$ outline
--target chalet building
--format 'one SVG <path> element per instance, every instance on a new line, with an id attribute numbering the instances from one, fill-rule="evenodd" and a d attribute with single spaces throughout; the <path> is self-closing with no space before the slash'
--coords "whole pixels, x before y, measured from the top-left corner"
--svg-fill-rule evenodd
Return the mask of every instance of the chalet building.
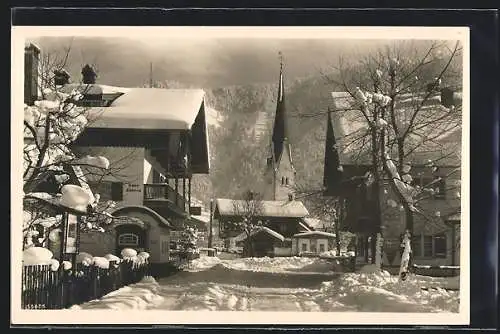
<path id="1" fill-rule="evenodd" d="M 169 262 L 170 231 L 174 229 L 181 229 L 190 218 L 191 202 L 191 182 L 193 174 L 209 174 L 209 159 L 208 138 L 205 109 L 205 94 L 203 90 L 191 89 L 126 88 L 96 84 L 97 76 L 90 66 L 84 66 L 81 83 L 73 83 L 63 74 L 58 75 L 64 84 L 57 87 L 61 92 L 68 93 L 76 89 L 84 96 L 78 103 L 88 115 L 89 123 L 70 148 L 78 156 L 105 156 L 111 164 L 106 173 L 87 167 L 82 167 L 80 178 L 85 178 L 93 192 L 100 194 L 100 202 L 112 201 L 116 203 L 113 214 L 114 219 L 109 233 L 90 232 L 80 234 L 80 251 L 90 253 L 95 256 L 102 256 L 108 253 L 117 254 L 125 247 L 150 252 L 150 262 L 159 266 Z M 34 81 L 37 74 L 31 74 L 25 79 Z M 37 56 L 37 52 L 25 53 Z M 24 97 L 30 99 L 31 93 Z"/>
<path id="2" fill-rule="evenodd" d="M 324 177 L 325 195 L 339 198 L 343 203 L 344 211 L 340 230 L 354 232 L 357 236 L 357 245 L 356 250 L 358 262 L 367 262 L 372 251 L 369 242 L 369 237 L 378 231 L 377 222 L 373 219 L 380 211 L 384 241 L 384 265 L 400 265 L 401 237 L 405 229 L 404 213 L 395 202 L 389 205 L 394 197 L 388 184 L 384 185 L 380 191 L 381 204 L 374 201 L 372 187 L 367 185 L 365 174 L 370 170 L 371 160 L 368 149 L 355 146 L 345 150 L 347 141 L 360 129 L 361 123 L 354 118 L 351 108 L 352 98 L 345 92 L 333 92 L 333 108 L 327 117 L 327 136 L 325 146 L 325 160 Z M 413 179 L 412 184 L 421 187 L 433 183 L 434 193 L 419 202 L 419 206 L 426 215 L 414 214 L 413 253 L 415 265 L 459 265 L 459 251 L 460 197 L 460 175 L 461 130 L 454 129 L 443 133 L 435 147 L 430 147 L 433 143 L 418 148 L 410 156 L 412 167 L 410 173 Z M 432 98 L 427 108 L 439 107 L 439 98 Z M 429 167 L 429 161 L 437 161 L 433 167 Z"/>
<path id="3" fill-rule="evenodd" d="M 147 250 L 151 255 L 151 262 L 160 264 L 169 262 L 170 234 L 171 229 L 182 229 L 186 221 L 190 219 L 191 197 L 191 182 L 193 174 L 209 172 L 208 141 L 205 114 L 204 92 L 200 90 L 179 90 L 148 88 L 136 88 L 123 90 L 112 88 L 117 91 L 117 97 L 104 107 L 89 107 L 97 116 L 74 143 L 74 149 L 82 155 L 105 156 L 110 160 L 110 173 L 102 177 L 87 176 L 96 193 L 101 194 L 101 200 L 112 200 L 118 204 L 112 215 L 122 217 L 116 221 L 114 233 L 101 234 L 89 233 L 81 236 L 81 250 L 93 254 L 118 253 L 123 247 L 131 247 L 138 250 Z M 92 91 L 109 95 L 109 87 L 93 87 Z M 95 97 L 82 101 L 91 105 L 97 104 Z"/>
<path id="4" fill-rule="evenodd" d="M 292 255 L 292 238 L 295 234 L 312 230 L 305 223 L 304 218 L 309 214 L 302 202 L 291 199 L 288 201 L 262 201 L 262 206 L 259 213 L 253 218 L 257 221 L 265 222 L 265 228 L 257 231 L 252 235 L 255 245 L 254 249 L 255 256 L 269 256 L 274 255 L 279 256 Z M 237 247 L 236 243 L 244 241 L 247 237 L 240 228 L 235 227 L 235 223 L 241 220 L 242 212 L 238 209 L 246 205 L 243 200 L 235 200 L 218 198 L 215 202 L 213 217 L 218 223 L 219 229 L 218 233 L 220 238 L 225 240 L 225 248 Z"/>
<path id="5" fill-rule="evenodd" d="M 261 220 L 264 226 L 251 234 L 254 256 L 289 256 L 296 253 L 292 240 L 295 234 L 314 231 L 312 227 L 308 225 L 305 218 L 310 214 L 303 203 L 295 199 L 295 193 L 294 188 L 296 180 L 296 172 L 292 157 L 292 149 L 288 130 L 285 95 L 283 77 L 283 64 L 281 64 L 278 88 L 277 105 L 269 154 L 267 161 L 265 173 L 265 182 L 263 194 L 261 211 L 255 219 Z M 228 249 L 238 243 L 244 245 L 249 243 L 245 241 L 248 236 L 240 229 L 234 227 L 236 222 L 242 220 L 242 212 L 236 208 L 243 206 L 242 200 L 220 198 L 215 200 L 214 219 L 218 221 L 219 231 L 219 237 L 225 240 L 225 245 Z M 243 251 L 248 254 L 248 249 Z"/>

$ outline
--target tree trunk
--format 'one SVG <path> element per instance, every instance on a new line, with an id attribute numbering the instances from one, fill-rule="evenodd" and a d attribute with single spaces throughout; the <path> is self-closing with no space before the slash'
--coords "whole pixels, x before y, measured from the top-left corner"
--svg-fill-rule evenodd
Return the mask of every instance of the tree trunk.
<path id="1" fill-rule="evenodd" d="M 414 217 L 413 213 L 410 209 L 406 202 L 404 202 L 403 206 L 405 210 L 405 229 L 409 231 L 410 233 L 410 249 L 411 249 L 409 261 L 408 265 L 409 271 L 411 271 L 413 264 L 413 248 L 414 244 L 413 243 L 414 223 Z"/>
<path id="2" fill-rule="evenodd" d="M 337 254 L 339 257 L 341 252 L 340 233 L 340 228 L 339 226 L 343 219 L 343 213 L 344 215 L 343 206 L 343 200 L 341 197 L 339 200 L 340 205 L 338 206 L 339 210 L 337 217 L 337 221 L 335 225 L 335 230 L 336 244 Z"/>

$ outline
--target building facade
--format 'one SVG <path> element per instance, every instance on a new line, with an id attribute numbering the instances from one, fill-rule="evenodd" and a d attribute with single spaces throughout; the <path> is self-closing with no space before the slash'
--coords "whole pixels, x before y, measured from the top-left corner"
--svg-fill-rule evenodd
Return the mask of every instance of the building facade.
<path id="1" fill-rule="evenodd" d="M 183 229 L 186 221 L 190 220 L 191 196 L 191 182 L 193 173 L 209 173 L 208 142 L 205 114 L 204 92 L 200 90 L 176 90 L 152 88 L 126 88 L 116 99 L 103 103 L 101 107 L 90 107 L 89 112 L 98 115 L 74 143 L 74 150 L 81 156 L 103 156 L 108 158 L 110 164 L 106 174 L 102 175 L 86 168 L 85 173 L 89 183 L 95 192 L 101 194 L 101 200 L 113 201 L 117 206 L 112 214 L 117 218 L 110 233 L 84 233 L 81 237 L 81 250 L 98 256 L 104 253 L 116 253 L 125 247 L 148 251 L 151 256 L 151 262 L 158 265 L 169 263 L 171 229 Z M 96 97 L 81 100 L 92 105 L 98 104 Z M 91 91 L 100 91 L 95 83 Z M 107 86 L 102 89 L 107 90 L 111 87 Z"/>
<path id="2" fill-rule="evenodd" d="M 356 253 L 358 262 L 368 262 L 372 256 L 371 237 L 378 232 L 376 214 L 380 214 L 382 231 L 384 239 L 384 253 L 383 264 L 389 266 L 399 266 L 401 258 L 401 241 L 406 228 L 404 209 L 392 199 L 396 198 L 388 182 L 384 182 L 380 188 L 379 196 L 380 202 L 376 201 L 372 186 L 367 185 L 366 173 L 371 169 L 369 150 L 360 147 L 349 150 L 342 149 L 347 137 L 359 130 L 359 124 L 344 111 L 351 109 L 352 98 L 345 92 L 333 92 L 333 111 L 328 114 L 327 125 L 327 136 L 325 144 L 325 162 L 324 177 L 325 195 L 338 198 L 345 208 L 341 223 L 341 230 L 356 233 Z M 459 215 L 461 202 L 460 197 L 460 181 L 461 177 L 460 166 L 461 129 L 455 129 L 441 135 L 435 147 L 418 147 L 408 158 L 412 166 L 410 171 L 412 187 L 431 188 L 432 192 L 419 198 L 418 205 L 421 213 L 414 213 L 412 248 L 414 263 L 418 265 L 455 266 L 460 264 L 460 243 L 459 222 L 450 223 L 449 217 Z M 439 107 L 437 102 L 430 101 L 428 108 Z M 431 167 L 428 161 L 436 161 Z"/>
<path id="3" fill-rule="evenodd" d="M 216 200 L 214 213 L 214 217 L 219 227 L 219 237 L 224 239 L 226 249 L 239 245 L 245 247 L 249 245 L 247 238 L 252 238 L 254 256 L 292 256 L 292 239 L 295 234 L 314 230 L 306 223 L 305 218 L 310 214 L 301 201 L 295 199 L 296 173 L 292 157 L 292 147 L 289 134 L 284 85 L 283 64 L 280 65 L 276 112 L 265 173 L 262 197 L 257 200 L 261 203 L 262 209 L 253 219 L 261 220 L 264 226 L 256 230 L 249 236 L 235 223 L 242 219 L 244 214 L 235 208 L 241 200 L 236 200 L 220 198 Z M 244 248 L 244 254 L 249 253 Z"/>
<path id="4" fill-rule="evenodd" d="M 172 230 L 184 228 L 185 222 L 190 219 L 191 199 L 191 182 L 193 174 L 209 174 L 209 160 L 208 137 L 205 109 L 205 94 L 203 90 L 187 89 L 125 88 L 98 84 L 90 66 L 85 66 L 81 83 L 72 83 L 69 77 L 56 76 L 57 82 L 56 90 L 66 94 L 76 90 L 84 96 L 75 104 L 81 107 L 88 122 L 82 132 L 71 144 L 70 148 L 77 158 L 76 178 L 88 185 L 94 194 L 99 194 L 101 204 L 108 203 L 114 206 L 112 213 L 113 219 L 106 232 L 82 232 L 79 237 L 81 252 L 87 252 L 95 256 L 110 254 L 120 255 L 122 248 L 132 248 L 150 253 L 150 261 L 156 269 L 169 262 L 170 234 Z M 32 105 L 34 101 L 40 98 L 39 65 L 40 50 L 36 46 L 28 45 L 25 49 L 25 67 L 30 70 L 25 72 L 25 103 Z M 104 157 L 110 162 L 107 169 L 93 167 L 88 161 L 100 156 Z"/>

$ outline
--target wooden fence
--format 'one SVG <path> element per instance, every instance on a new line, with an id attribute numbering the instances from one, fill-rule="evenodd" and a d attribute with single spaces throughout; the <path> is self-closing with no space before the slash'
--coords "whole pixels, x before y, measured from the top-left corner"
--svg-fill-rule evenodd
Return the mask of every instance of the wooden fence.
<path id="1" fill-rule="evenodd" d="M 97 299 L 115 290 L 127 285 L 139 282 L 145 276 L 149 276 L 149 264 L 134 265 L 133 263 L 124 261 L 119 264 L 110 261 L 109 269 L 104 269 L 94 266 L 85 266 L 79 263 L 73 270 L 65 271 L 60 267 L 58 271 L 52 271 L 49 265 L 40 265 L 24 266 L 22 274 L 22 303 L 21 305 L 23 309 L 61 309 L 70 307 L 71 305 L 80 304 L 92 300 Z"/>

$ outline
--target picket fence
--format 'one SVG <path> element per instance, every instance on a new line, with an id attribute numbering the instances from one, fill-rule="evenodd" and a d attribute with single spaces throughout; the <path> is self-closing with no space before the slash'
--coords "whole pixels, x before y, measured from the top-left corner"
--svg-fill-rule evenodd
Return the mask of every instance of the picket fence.
<path id="1" fill-rule="evenodd" d="M 80 304 L 92 300 L 97 299 L 115 290 L 127 285 L 137 283 L 144 277 L 149 275 L 149 263 L 135 264 L 130 261 L 124 261 L 118 264 L 115 262 L 110 262 L 109 269 L 105 269 L 94 266 L 86 266 L 79 264 L 72 270 L 63 270 L 62 266 L 56 271 L 52 271 L 49 265 L 38 265 L 24 266 L 22 273 L 22 298 L 21 307 L 24 309 L 64 309 L 76 304 Z"/>

